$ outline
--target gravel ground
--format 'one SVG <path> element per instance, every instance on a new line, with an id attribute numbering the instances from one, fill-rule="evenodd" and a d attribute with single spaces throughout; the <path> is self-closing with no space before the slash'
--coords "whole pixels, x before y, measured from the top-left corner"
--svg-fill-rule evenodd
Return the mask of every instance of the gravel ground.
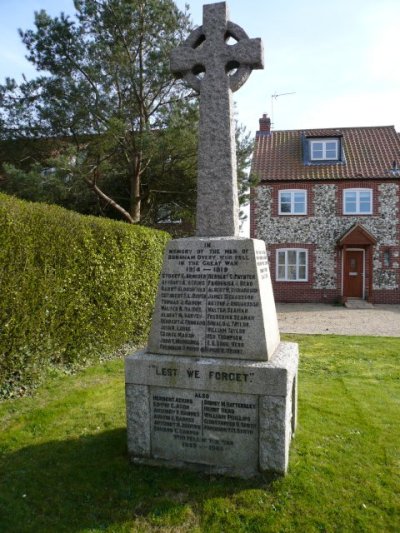
<path id="1" fill-rule="evenodd" d="M 276 304 L 277 309 L 279 326 L 282 333 L 330 334 L 349 335 L 387 336 L 400 337 L 400 305 L 375 305 L 373 309 L 348 309 L 344 307 L 325 304 Z"/>

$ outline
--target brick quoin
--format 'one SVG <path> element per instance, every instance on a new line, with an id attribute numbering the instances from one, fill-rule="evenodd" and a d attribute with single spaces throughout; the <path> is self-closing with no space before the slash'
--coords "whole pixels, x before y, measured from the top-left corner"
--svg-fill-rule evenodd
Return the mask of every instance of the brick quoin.
<path id="1" fill-rule="evenodd" d="M 271 120 L 265 113 L 259 121 L 251 172 L 260 182 L 250 193 L 250 237 L 264 240 L 269 256 L 272 280 L 276 301 L 287 302 L 340 302 L 348 295 L 343 292 L 351 279 L 343 272 L 351 249 L 363 251 L 364 266 L 363 297 L 373 303 L 400 303 L 400 136 L 393 126 L 382 126 L 347 128 L 327 128 L 308 130 L 271 130 Z M 280 248 L 308 248 L 308 281 L 276 281 L 276 250 Z M 344 215 L 343 202 L 344 190 L 351 189 L 370 189 L 372 193 L 372 213 L 367 215 Z M 307 192 L 307 215 L 279 215 L 279 190 L 300 189 Z M 330 161 L 310 160 L 310 143 L 312 139 L 336 139 L 339 147 L 337 159 Z"/>
<path id="2" fill-rule="evenodd" d="M 311 243 L 306 240 L 272 242 L 268 230 L 268 222 L 265 220 L 265 230 L 260 223 L 266 206 L 260 202 L 259 191 L 268 188 L 271 192 L 271 215 L 269 221 L 274 227 L 286 224 L 300 224 L 308 220 L 315 220 L 317 207 L 315 200 L 315 187 L 331 185 L 335 188 L 335 210 L 332 225 L 337 224 L 347 230 L 358 221 L 368 228 L 372 220 L 372 232 L 378 241 L 371 254 L 366 246 L 353 246 L 365 250 L 365 298 L 372 303 L 381 303 L 396 304 L 400 303 L 400 224 L 399 219 L 400 187 L 397 188 L 396 209 L 397 219 L 395 237 L 388 243 L 383 239 L 382 243 L 379 242 L 379 233 L 375 235 L 374 229 L 385 225 L 381 211 L 382 194 L 381 185 L 393 184 L 398 186 L 400 182 L 393 180 L 377 180 L 365 179 L 340 181 L 330 180 L 315 182 L 284 182 L 262 183 L 251 191 L 250 200 L 250 237 L 265 240 L 269 257 L 271 274 L 276 302 L 323 303 L 335 303 L 342 300 L 343 268 L 343 251 L 336 244 L 330 252 L 334 257 L 336 288 L 315 288 L 314 253 L 324 243 L 316 241 Z M 276 250 L 281 248 L 301 248 L 308 249 L 308 281 L 303 282 L 276 281 Z M 344 190 L 354 188 L 372 189 L 372 214 L 362 216 L 343 214 L 343 200 Z M 297 189 L 307 191 L 307 215 L 279 215 L 279 190 Z M 377 260 L 380 264 L 380 269 L 390 271 L 397 287 L 381 288 L 374 286 L 374 280 L 369 277 Z M 390 252 L 390 265 L 385 268 L 383 264 L 385 251 Z M 339 230 L 337 237 L 341 236 Z"/>

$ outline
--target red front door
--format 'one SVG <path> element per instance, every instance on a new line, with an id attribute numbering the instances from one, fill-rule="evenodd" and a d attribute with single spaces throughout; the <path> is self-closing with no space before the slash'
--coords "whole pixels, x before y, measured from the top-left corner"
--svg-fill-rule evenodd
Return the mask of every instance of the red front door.
<path id="1" fill-rule="evenodd" d="M 344 269 L 344 296 L 348 298 L 362 298 L 363 296 L 364 264 L 364 255 L 363 251 L 355 250 L 347 250 L 345 254 Z"/>

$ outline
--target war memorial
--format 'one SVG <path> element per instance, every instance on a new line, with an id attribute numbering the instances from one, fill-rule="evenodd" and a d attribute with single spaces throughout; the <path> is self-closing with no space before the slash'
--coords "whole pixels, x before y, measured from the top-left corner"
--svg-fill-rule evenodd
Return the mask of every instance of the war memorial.
<path id="1" fill-rule="evenodd" d="M 249 38 L 243 29 L 230 21 L 226 4 L 222 2 L 203 6 L 203 22 L 171 56 L 171 72 L 180 77 L 200 95 L 200 109 L 196 237 L 170 240 L 166 250 L 147 348 L 127 357 L 125 367 L 128 449 L 129 456 L 135 463 L 193 469 L 211 473 L 248 478 L 267 472 L 285 473 L 288 467 L 289 447 L 296 428 L 298 349 L 297 344 L 281 342 L 279 332 L 265 243 L 260 240 L 239 237 L 239 226 L 234 123 L 232 112 L 232 93 L 240 88 L 254 69 L 263 68 L 263 50 L 261 40 Z"/>

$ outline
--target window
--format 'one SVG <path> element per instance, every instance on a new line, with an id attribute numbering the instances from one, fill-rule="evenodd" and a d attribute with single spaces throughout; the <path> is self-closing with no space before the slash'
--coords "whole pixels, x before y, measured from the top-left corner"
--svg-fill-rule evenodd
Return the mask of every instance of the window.
<path id="1" fill-rule="evenodd" d="M 307 210 L 306 199 L 307 201 L 306 191 L 302 190 L 280 190 L 279 193 L 279 215 L 305 215 Z"/>
<path id="2" fill-rule="evenodd" d="M 179 208 L 173 204 L 172 205 L 166 204 L 160 204 L 157 209 L 157 218 L 156 222 L 160 224 L 182 224 L 182 220 L 177 212 Z"/>
<path id="3" fill-rule="evenodd" d="M 314 161 L 335 160 L 339 160 L 339 139 L 319 139 L 317 140 L 310 140 L 310 148 L 311 160 Z"/>
<path id="4" fill-rule="evenodd" d="M 308 274 L 307 271 L 307 257 L 308 255 L 307 250 L 301 249 L 282 249 L 277 251 L 277 272 L 276 277 L 278 281 L 307 281 Z"/>
<path id="5" fill-rule="evenodd" d="M 343 198 L 343 210 L 344 214 L 372 214 L 372 189 L 348 189 L 344 191 Z"/>

